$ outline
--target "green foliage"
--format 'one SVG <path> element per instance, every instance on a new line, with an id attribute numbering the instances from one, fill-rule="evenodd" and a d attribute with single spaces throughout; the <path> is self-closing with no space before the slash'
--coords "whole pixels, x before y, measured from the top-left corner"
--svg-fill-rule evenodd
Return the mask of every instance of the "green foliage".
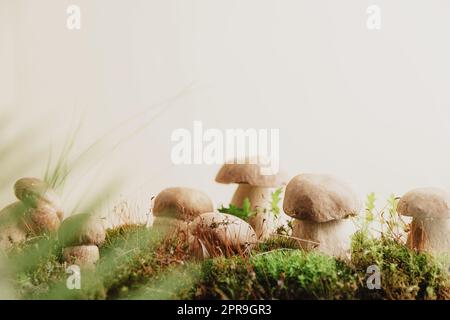
<path id="1" fill-rule="evenodd" d="M 279 204 L 281 200 L 281 195 L 283 191 L 283 188 L 277 188 L 271 195 L 271 200 L 270 204 L 271 212 L 276 216 L 274 217 L 278 217 L 281 211 L 279 205 Z"/>
<path id="2" fill-rule="evenodd" d="M 228 208 L 223 206 L 217 210 L 219 211 L 219 212 L 228 214 L 233 215 L 245 221 L 248 221 L 250 217 L 254 215 L 255 211 L 251 209 L 251 204 L 248 198 L 245 198 L 242 205 L 242 209 L 234 205 L 230 204 Z"/>
<path id="3" fill-rule="evenodd" d="M 236 206 L 231 204 L 227 207 L 222 206 L 222 207 L 218 209 L 219 212 L 233 215 L 247 222 L 251 216 L 256 215 L 257 211 L 251 209 L 251 204 L 249 199 L 245 198 L 242 204 L 242 209 Z M 283 191 L 283 188 L 279 188 L 271 193 L 271 198 L 268 204 L 268 208 L 260 208 L 265 211 L 268 210 L 277 217 L 278 217 L 281 211 L 279 204 L 281 200 L 281 195 Z"/>
<path id="4" fill-rule="evenodd" d="M 357 283 L 351 269 L 344 264 L 329 257 L 314 253 L 306 253 L 300 250 L 292 250 L 284 251 L 278 250 L 254 256 L 247 260 L 241 257 L 235 257 L 230 259 L 218 258 L 214 260 L 205 261 L 202 267 L 202 276 L 196 298 L 207 299 L 215 298 L 240 299 L 340 299 L 351 298 Z"/>
<path id="5" fill-rule="evenodd" d="M 380 239 L 371 238 L 362 232 L 357 232 L 352 239 L 352 263 L 358 272 L 364 273 L 368 266 L 372 265 L 376 265 L 380 270 L 382 278 L 382 290 L 369 290 L 363 285 L 359 293 L 362 298 L 412 299 L 428 299 L 445 298 L 449 294 L 450 285 L 447 273 L 444 266 L 434 257 L 426 253 L 416 253 L 394 239 L 387 237 L 383 237 Z"/>
<path id="6" fill-rule="evenodd" d="M 61 260 L 61 246 L 55 238 L 47 237 L 30 240 L 10 253 L 16 267 L 16 285 L 21 298 L 34 299 L 164 299 L 365 299 L 449 299 L 450 286 L 447 273 L 439 262 L 429 254 L 413 252 L 392 238 L 373 239 L 363 232 L 356 233 L 352 241 L 352 261 L 342 261 L 322 254 L 300 250 L 296 241 L 287 237 L 270 239 L 257 245 L 249 256 L 222 257 L 196 262 L 189 255 L 186 242 L 141 226 L 128 225 L 108 230 L 106 242 L 101 249 L 101 258 L 94 270 L 82 270 L 82 290 L 67 290 L 65 265 Z M 376 265 L 381 269 L 382 290 L 368 290 L 366 284 L 366 270 L 369 265 Z"/>
<path id="7" fill-rule="evenodd" d="M 367 197 L 365 204 L 366 208 L 366 217 L 365 215 L 366 220 L 368 223 L 372 222 L 375 218 L 375 204 L 376 200 L 375 193 L 371 192 L 373 193 L 368 194 Z"/>

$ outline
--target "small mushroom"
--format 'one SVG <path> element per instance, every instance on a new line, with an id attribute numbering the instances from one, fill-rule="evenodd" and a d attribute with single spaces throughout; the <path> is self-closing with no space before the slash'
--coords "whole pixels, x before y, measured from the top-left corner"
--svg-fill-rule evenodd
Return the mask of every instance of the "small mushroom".
<path id="1" fill-rule="evenodd" d="M 252 208 L 262 207 L 266 207 L 271 196 L 273 189 L 281 185 L 280 175 L 273 173 L 269 174 L 263 171 L 267 167 L 262 165 L 261 161 L 255 158 L 250 158 L 243 160 L 236 160 L 233 162 L 225 163 L 219 171 L 216 177 L 216 182 L 226 184 L 235 183 L 239 185 L 232 198 L 231 204 L 242 208 L 243 202 L 246 198 L 250 201 Z"/>
<path id="2" fill-rule="evenodd" d="M 410 191 L 403 195 L 399 201 L 397 208 L 397 212 L 405 216 L 409 216 L 413 218 L 410 231 L 408 237 L 407 244 L 411 249 L 415 249 L 419 251 L 426 251 L 434 253 L 439 253 L 450 254 L 450 193 L 444 190 L 437 188 L 419 188 Z"/>
<path id="3" fill-rule="evenodd" d="M 21 178 L 16 182 L 14 186 L 14 190 L 16 197 L 27 205 L 33 208 L 37 208 L 43 205 L 49 205 L 55 208 L 56 213 L 59 219 L 62 220 L 64 215 L 59 198 L 55 191 L 45 182 L 39 179 L 35 178 Z"/>
<path id="4" fill-rule="evenodd" d="M 65 219 L 62 223 L 58 233 L 60 242 L 65 247 L 63 257 L 65 262 L 74 263 L 84 267 L 91 267 L 99 258 L 99 252 L 98 247 L 104 243 L 106 236 L 105 230 L 100 219 L 90 214 L 77 214 Z"/>
<path id="5" fill-rule="evenodd" d="M 293 178 L 288 184 L 286 188 L 283 206 L 286 213 L 294 218 L 292 235 L 300 239 L 301 245 L 305 250 L 310 250 L 314 248 L 323 253 L 338 257 L 346 258 L 350 252 L 351 236 L 356 230 L 355 224 L 347 218 L 358 214 L 360 209 L 360 203 L 357 197 L 347 185 L 339 180 L 329 175 L 309 174 L 301 174 Z"/>
<path id="6" fill-rule="evenodd" d="M 104 243 L 106 236 L 105 229 L 100 218 L 89 214 L 76 214 L 64 219 L 59 230 L 58 235 L 60 242 L 65 246 L 94 245 L 100 246 Z"/>
<path id="7" fill-rule="evenodd" d="M 70 264 L 74 264 L 86 268 L 94 268 L 95 264 L 99 259 L 99 248 L 95 245 L 82 245 L 80 246 L 76 246 L 68 247 L 64 248 L 63 253 L 63 257 L 64 261 Z"/>
<path id="8" fill-rule="evenodd" d="M 239 253 L 244 254 L 258 241 L 255 233 L 251 226 L 243 220 L 235 216 L 227 214 L 215 212 L 209 212 L 199 216 L 189 224 L 189 231 L 191 236 L 190 243 L 190 248 L 194 255 L 200 258 L 222 255 L 228 256 Z"/>
<path id="9" fill-rule="evenodd" d="M 152 211 L 154 218 L 154 226 L 156 227 L 165 226 L 171 228 L 181 228 L 183 229 L 187 227 L 187 222 L 191 221 L 196 217 L 203 213 L 214 211 L 214 207 L 210 198 L 203 192 L 195 189 L 182 187 L 175 187 L 173 188 L 167 188 L 159 193 L 154 200 L 154 205 Z"/>
<path id="10" fill-rule="evenodd" d="M 238 187 L 229 203 L 237 207 L 242 208 L 245 199 L 248 199 L 252 210 L 257 212 L 249 220 L 249 222 L 256 232 L 258 238 L 263 239 L 270 237 L 280 225 L 280 220 L 276 218 L 270 210 L 270 203 L 272 192 L 278 187 L 282 185 L 281 179 L 281 175 L 273 172 L 262 163 L 268 163 L 260 158 L 248 158 L 244 160 L 237 160 L 224 164 L 219 171 L 216 177 L 216 182 L 225 184 L 236 183 Z"/>

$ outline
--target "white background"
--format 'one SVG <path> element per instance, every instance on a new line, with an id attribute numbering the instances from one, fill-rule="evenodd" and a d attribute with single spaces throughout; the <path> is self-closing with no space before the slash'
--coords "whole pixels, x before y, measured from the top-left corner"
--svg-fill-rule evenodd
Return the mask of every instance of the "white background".
<path id="1" fill-rule="evenodd" d="M 103 136 L 101 151 L 90 156 L 84 167 L 73 174 L 63 191 L 67 203 L 78 201 L 116 174 L 126 178 L 121 184 L 122 196 L 127 199 L 135 198 L 147 203 L 150 196 L 168 186 L 190 186 L 204 190 L 218 203 L 226 203 L 235 187 L 216 184 L 213 179 L 219 166 L 173 166 L 170 161 L 171 132 L 179 127 L 192 128 L 193 120 L 202 120 L 205 128 L 279 128 L 281 136 L 281 166 L 291 176 L 304 172 L 330 173 L 347 180 L 362 197 L 374 190 L 382 200 L 392 193 L 399 195 L 414 187 L 435 186 L 450 189 L 450 37 L 450 2 L 445 0 L 412 1 L 316 0 L 312 1 L 288 0 L 152 0 L 0 0 L 0 105 L 2 112 L 13 115 L 0 138 L 1 145 L 9 144 L 20 131 L 33 132 L 29 142 L 18 144 L 7 166 L 0 169 L 2 184 L 1 207 L 14 199 L 9 185 L 22 175 L 42 175 L 51 145 L 56 153 L 67 135 L 81 121 L 74 154 L 81 152 L 91 143 Z M 66 29 L 66 8 L 70 3 L 81 6 L 82 28 L 79 32 Z M 382 8 L 381 31 L 369 31 L 366 27 L 366 8 L 373 3 Z M 24 157 L 28 165 L 19 166 Z"/>

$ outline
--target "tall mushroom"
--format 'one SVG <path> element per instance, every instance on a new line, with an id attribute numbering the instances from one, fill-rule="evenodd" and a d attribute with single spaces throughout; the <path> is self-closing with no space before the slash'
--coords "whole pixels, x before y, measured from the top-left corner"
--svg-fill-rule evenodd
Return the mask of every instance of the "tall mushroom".
<path id="1" fill-rule="evenodd" d="M 190 250 L 199 258 L 204 258 L 222 255 L 222 254 L 227 256 L 239 253 L 244 254 L 257 242 L 257 237 L 252 227 L 243 220 L 235 216 L 227 214 L 215 212 L 209 212 L 200 215 L 189 224 L 189 231 L 191 236 L 190 241 Z"/>
<path id="2" fill-rule="evenodd" d="M 192 221 L 193 219 L 203 213 L 210 212 L 214 210 L 213 204 L 210 198 L 203 192 L 195 189 L 182 187 L 175 187 L 165 189 L 156 196 L 152 210 L 153 216 L 155 217 L 154 226 L 167 226 L 177 228 L 186 228 L 188 222 Z"/>
<path id="3" fill-rule="evenodd" d="M 239 185 L 231 200 L 230 204 L 242 209 L 245 198 L 249 200 L 251 208 L 257 213 L 249 219 L 249 223 L 255 230 L 258 238 L 264 239 L 270 237 L 283 222 L 287 222 L 288 218 L 281 211 L 280 216 L 281 219 L 277 219 L 270 210 L 270 204 L 272 192 L 278 187 L 282 185 L 280 174 L 272 172 L 264 172 L 263 170 L 268 168 L 262 165 L 258 159 L 249 158 L 244 160 L 225 163 L 221 168 L 216 176 L 216 182 L 226 184 L 234 183 Z"/>
<path id="4" fill-rule="evenodd" d="M 413 218 L 407 242 L 408 246 L 413 249 L 435 253 L 439 253 L 450 254 L 450 193 L 444 190 L 437 188 L 418 188 L 410 191 L 403 195 L 399 201 L 397 208 L 397 212 L 405 216 L 409 216 Z"/>
<path id="5" fill-rule="evenodd" d="M 356 230 L 354 223 L 348 218 L 358 214 L 360 209 L 360 203 L 357 197 L 347 185 L 339 180 L 329 175 L 309 174 L 299 174 L 287 184 L 283 206 L 286 213 L 295 219 L 293 223 L 293 235 L 301 240 L 301 245 L 304 249 L 309 250 L 315 248 L 319 251 L 337 257 L 346 258 L 349 253 L 351 241 L 351 236 Z"/>
<path id="6" fill-rule="evenodd" d="M 100 246 L 104 243 L 106 236 L 102 221 L 98 218 L 89 214 L 78 214 L 67 218 L 62 223 L 58 233 L 60 241 L 64 248 L 63 257 L 66 262 L 85 267 L 92 267 L 99 258 L 99 251 L 98 246 Z"/>

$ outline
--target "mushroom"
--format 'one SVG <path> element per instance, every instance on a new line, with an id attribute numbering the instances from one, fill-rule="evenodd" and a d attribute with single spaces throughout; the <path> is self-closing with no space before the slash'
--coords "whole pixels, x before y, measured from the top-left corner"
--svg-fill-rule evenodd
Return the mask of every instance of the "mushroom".
<path id="1" fill-rule="evenodd" d="M 75 246 L 64 248 L 63 253 L 63 258 L 67 263 L 85 267 L 86 268 L 94 268 L 95 264 L 99 259 L 99 248 L 95 245 L 82 245 L 80 246 Z"/>
<path id="2" fill-rule="evenodd" d="M 263 207 L 267 207 L 267 201 L 270 200 L 272 189 L 281 185 L 280 176 L 274 173 L 264 174 L 263 170 L 267 168 L 261 164 L 261 160 L 250 158 L 248 159 L 225 163 L 221 168 L 216 176 L 216 182 L 226 184 L 235 183 L 239 185 L 232 198 L 231 204 L 238 207 L 242 207 L 243 201 L 247 198 L 250 202 L 252 208 Z"/>
<path id="3" fill-rule="evenodd" d="M 152 209 L 153 216 L 155 217 L 154 224 L 155 227 L 165 226 L 170 228 L 185 229 L 187 228 L 187 223 L 203 213 L 210 212 L 214 210 L 213 204 L 210 198 L 203 192 L 195 189 L 182 187 L 166 188 L 158 194 L 154 200 L 154 205 Z"/>
<path id="4" fill-rule="evenodd" d="M 397 208 L 397 212 L 405 216 L 409 216 L 413 218 L 410 231 L 408 236 L 407 245 L 412 249 L 420 251 L 428 251 L 426 252 L 449 254 L 450 250 L 450 193 L 444 190 L 437 188 L 419 188 L 410 191 L 403 195 L 399 201 Z"/>
<path id="5" fill-rule="evenodd" d="M 105 230 L 100 219 L 89 214 L 77 214 L 68 218 L 63 221 L 59 230 L 59 240 L 65 248 L 63 257 L 65 261 L 70 263 L 76 261 L 80 263 L 80 266 L 89 267 L 99 259 L 98 247 L 104 243 L 106 236 Z"/>
<path id="6" fill-rule="evenodd" d="M 297 238 L 301 239 L 301 246 L 306 250 L 310 250 L 314 248 L 323 253 L 342 258 L 346 258 L 349 253 L 351 241 L 351 235 L 356 231 L 356 227 L 352 221 L 347 218 L 358 214 L 360 209 L 360 202 L 357 197 L 347 185 L 335 178 L 329 175 L 309 174 L 299 174 L 287 184 L 283 206 L 286 213 L 294 218 L 292 235 Z"/>
<path id="7" fill-rule="evenodd" d="M 91 244 L 99 246 L 105 242 L 106 234 L 101 219 L 93 215 L 84 213 L 85 214 L 79 214 L 73 215 L 65 219 L 62 223 L 58 234 L 60 242 L 65 246 L 83 245 L 84 244 L 90 245 Z"/>
<path id="8" fill-rule="evenodd" d="M 248 199 L 250 203 L 250 208 L 256 212 L 249 220 L 249 222 L 256 232 L 258 238 L 263 239 L 270 237 L 281 225 L 282 219 L 277 219 L 270 210 L 270 203 L 271 195 L 275 188 L 282 185 L 281 179 L 281 175 L 277 174 L 272 171 L 264 172 L 264 170 L 268 170 L 267 166 L 262 165 L 267 161 L 262 162 L 261 158 L 247 158 L 245 161 L 241 160 L 225 163 L 219 171 L 216 177 L 216 182 L 226 184 L 233 183 L 237 183 L 238 187 L 233 196 L 230 204 L 239 208 L 243 207 L 244 200 Z M 284 216 L 284 220 L 290 220 L 283 213 L 279 215 Z"/>
<path id="9" fill-rule="evenodd" d="M 19 202 L 15 202 L 2 209 L 0 212 L 0 249 L 9 250 L 14 245 L 21 242 L 25 241 L 27 236 L 27 232 L 25 226 L 23 222 L 23 216 L 27 208 L 23 203 Z"/>
<path id="10" fill-rule="evenodd" d="M 14 191 L 17 198 L 27 205 L 33 208 L 38 208 L 43 205 L 49 205 L 54 207 L 56 213 L 59 219 L 62 220 L 64 215 L 59 198 L 53 189 L 45 182 L 39 179 L 35 178 L 21 178 L 15 183 L 14 187 Z"/>
<path id="11" fill-rule="evenodd" d="M 251 226 L 243 220 L 235 216 L 227 214 L 215 212 L 209 212 L 200 215 L 189 224 L 190 242 L 190 248 L 194 255 L 198 257 L 206 257 L 217 256 L 222 254 L 227 256 L 238 253 L 245 253 L 258 241 L 255 233 Z"/>

